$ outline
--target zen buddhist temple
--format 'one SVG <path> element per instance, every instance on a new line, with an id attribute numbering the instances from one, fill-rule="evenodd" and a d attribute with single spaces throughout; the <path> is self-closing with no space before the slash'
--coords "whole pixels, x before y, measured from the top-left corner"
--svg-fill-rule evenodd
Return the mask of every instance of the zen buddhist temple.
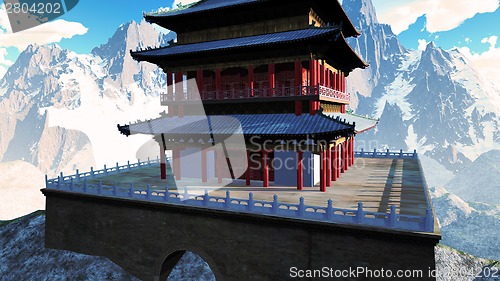
<path id="1" fill-rule="evenodd" d="M 224 149 L 209 149 L 215 142 L 209 137 L 215 134 L 223 137 L 228 131 L 216 126 L 226 123 L 223 117 L 231 118 L 241 125 L 241 131 L 246 143 L 248 167 L 242 176 L 249 186 L 251 180 L 260 180 L 265 188 L 271 182 L 281 186 L 295 186 L 300 190 L 304 186 L 314 186 L 318 181 L 322 192 L 354 163 L 354 135 L 376 126 L 376 122 L 345 113 L 351 97 L 346 90 L 346 78 L 355 68 L 364 68 L 368 65 L 347 45 L 346 38 L 361 34 L 354 27 L 337 1 L 304 0 L 286 1 L 231 1 L 205 0 L 192 5 L 164 13 L 146 13 L 145 19 L 177 33 L 177 42 L 167 46 L 130 52 L 134 59 L 156 64 L 167 73 L 167 87 L 161 95 L 161 103 L 167 107 L 168 115 L 142 123 L 119 126 L 119 130 L 126 135 L 138 133 L 155 135 L 161 147 L 162 162 L 161 175 L 165 178 L 165 150 L 173 150 L 173 172 L 179 181 L 183 176 L 182 154 L 200 152 L 199 172 L 196 176 L 204 182 L 213 174 L 221 181 L 223 177 L 235 177 L 234 172 L 226 173 L 219 168 L 224 161 Z M 293 152 L 284 150 L 276 151 L 274 146 L 260 146 L 272 140 L 295 144 L 306 142 L 306 146 L 294 146 Z M 275 168 L 276 159 L 292 159 L 297 163 L 293 169 Z M 191 93 L 192 88 L 184 89 L 185 80 L 196 79 L 196 94 Z M 200 112 L 212 127 L 188 125 L 199 122 Z M 190 102 L 201 98 L 204 110 L 195 110 Z M 234 160 L 228 167 L 237 170 Z"/>

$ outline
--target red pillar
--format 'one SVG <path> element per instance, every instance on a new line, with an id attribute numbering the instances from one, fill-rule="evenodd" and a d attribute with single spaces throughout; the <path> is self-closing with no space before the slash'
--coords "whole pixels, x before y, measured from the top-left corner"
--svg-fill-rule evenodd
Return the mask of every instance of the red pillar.
<path id="1" fill-rule="evenodd" d="M 310 86 L 312 87 L 313 91 L 313 93 L 315 93 L 317 86 L 317 78 L 318 74 L 317 69 L 317 61 L 315 60 L 310 60 Z M 310 115 L 315 115 L 316 113 L 316 101 L 314 100 L 310 100 L 309 103 L 309 111 Z"/>
<path id="2" fill-rule="evenodd" d="M 176 180 L 181 180 L 181 174 L 180 155 L 180 148 L 174 148 L 172 154 L 173 159 L 173 163 L 174 175 Z"/>
<path id="3" fill-rule="evenodd" d="M 201 172 L 202 182 L 205 183 L 208 181 L 207 172 L 207 149 L 203 148 L 201 148 Z"/>
<path id="4" fill-rule="evenodd" d="M 262 150 L 262 161 L 263 183 L 263 187 L 268 187 L 269 185 L 269 170 L 268 151 L 264 150 Z"/>
<path id="5" fill-rule="evenodd" d="M 250 157 L 251 155 L 249 150 L 247 150 L 247 166 L 248 166 L 245 174 L 246 184 L 246 186 L 250 186 L 251 184 L 251 177 L 250 179 L 251 173 L 251 168 L 250 163 L 251 165 Z"/>
<path id="6" fill-rule="evenodd" d="M 295 63 L 295 68 L 294 85 L 295 89 L 294 93 L 299 96 L 302 92 L 302 64 L 300 60 L 296 60 Z M 302 101 L 298 100 L 300 101 L 295 101 L 295 115 L 298 116 L 302 114 Z"/>
<path id="7" fill-rule="evenodd" d="M 204 95 L 203 87 L 204 81 L 203 75 L 203 71 L 201 68 L 197 70 L 197 75 L 196 79 L 199 93 L 200 94 L 200 98 L 203 99 Z"/>
<path id="8" fill-rule="evenodd" d="M 322 149 L 320 153 L 320 191 L 322 192 L 326 192 L 326 168 L 326 150 L 324 149 Z"/>
<path id="9" fill-rule="evenodd" d="M 331 171 L 331 149 L 329 146 L 326 150 L 326 186 L 329 187 L 331 186 L 331 176 L 332 172 Z"/>
<path id="10" fill-rule="evenodd" d="M 249 94 L 252 98 L 254 95 L 254 70 L 253 65 L 248 65 L 248 80 L 249 90 Z"/>
<path id="11" fill-rule="evenodd" d="M 303 188 L 303 151 L 299 150 L 297 153 L 297 190 L 302 190 Z"/>
<path id="12" fill-rule="evenodd" d="M 166 179 L 167 172 L 166 167 L 166 159 L 165 150 L 163 144 L 160 144 L 160 169 L 161 179 Z"/>
<path id="13" fill-rule="evenodd" d="M 332 152 L 331 162 L 332 164 L 332 179 L 333 181 L 337 181 L 337 177 L 338 177 L 337 173 L 338 167 L 338 146 L 336 145 L 334 145 Z"/>
<path id="14" fill-rule="evenodd" d="M 319 65 L 319 74 L 320 72 L 319 79 L 319 84 L 321 85 L 325 85 L 325 68 L 323 64 L 319 63 L 320 67 Z"/>
<path id="15" fill-rule="evenodd" d="M 216 93 L 217 99 L 223 99 L 222 95 L 221 94 L 221 72 L 220 68 L 216 68 L 215 73 L 215 81 Z"/>
<path id="16" fill-rule="evenodd" d="M 347 169 L 347 160 L 346 162 L 347 154 L 347 146 L 346 144 L 347 140 L 341 144 L 342 151 L 341 154 L 342 154 L 341 165 L 341 173 L 344 173 Z"/>
<path id="17" fill-rule="evenodd" d="M 274 95 L 275 83 L 275 64 L 273 63 L 269 63 L 268 66 L 268 72 L 269 90 L 269 96 L 273 96 Z"/>
<path id="18" fill-rule="evenodd" d="M 176 72 L 175 75 L 175 91 L 176 101 L 180 101 L 184 100 L 183 78 L 183 76 L 182 72 Z M 177 106 L 178 110 L 178 114 L 177 115 L 181 117 L 184 116 L 184 108 L 182 103 L 178 103 Z"/>
<path id="19" fill-rule="evenodd" d="M 355 140 L 354 138 L 354 134 L 351 138 L 351 166 L 355 165 L 354 164 L 354 157 L 355 153 L 353 152 L 355 152 L 354 147 Z"/>

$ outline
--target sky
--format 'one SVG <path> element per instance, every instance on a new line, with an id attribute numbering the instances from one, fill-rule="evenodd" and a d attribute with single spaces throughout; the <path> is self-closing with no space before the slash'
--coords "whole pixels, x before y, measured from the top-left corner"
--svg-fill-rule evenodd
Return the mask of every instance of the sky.
<path id="1" fill-rule="evenodd" d="M 431 40 L 437 46 L 446 50 L 454 48 L 458 48 L 474 62 L 478 68 L 500 84 L 500 72 L 497 73 L 496 68 L 500 63 L 500 43 L 498 39 L 500 35 L 500 0 L 372 0 L 378 15 L 379 22 L 390 24 L 404 46 L 410 49 L 423 49 Z M 142 11 L 148 12 L 161 8 L 168 8 L 175 7 L 180 2 L 187 4 L 196 1 L 190 0 L 129 0 L 125 1 L 111 0 L 98 1 L 94 0 L 81 0 L 76 7 L 55 20 L 33 28 L 17 33 L 12 33 L 2 0 L 0 0 L 0 78 L 4 74 L 7 68 L 13 64 L 19 54 L 30 44 L 45 44 L 54 43 L 78 53 L 90 53 L 93 47 L 106 43 L 120 25 L 130 21 L 142 21 Z"/>

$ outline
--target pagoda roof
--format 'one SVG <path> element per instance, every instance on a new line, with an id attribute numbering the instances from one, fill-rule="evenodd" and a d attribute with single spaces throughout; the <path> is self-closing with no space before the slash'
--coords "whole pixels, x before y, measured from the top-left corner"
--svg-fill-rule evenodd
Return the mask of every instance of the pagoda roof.
<path id="1" fill-rule="evenodd" d="M 325 115 L 339 120 L 343 120 L 345 122 L 351 123 L 355 123 L 355 133 L 357 134 L 362 133 L 374 128 L 377 124 L 378 124 L 379 120 L 365 116 L 358 115 L 350 112 L 345 113 L 341 113 L 335 112 L 337 113 L 325 113 Z"/>
<path id="2" fill-rule="evenodd" d="M 335 135 L 337 136 L 351 134 L 354 132 L 354 125 L 349 124 L 336 119 L 331 118 L 320 113 L 314 115 L 304 114 L 297 116 L 293 113 L 283 113 L 281 114 L 249 114 L 227 115 L 189 116 L 177 117 L 179 116 L 164 117 L 128 125 L 118 126 L 119 131 L 124 135 L 139 134 L 159 135 L 164 133 L 167 138 L 193 136 L 230 135 L 261 136 L 275 137 L 277 138 L 289 136 L 301 136 L 313 139 L 319 135 Z"/>
<path id="3" fill-rule="evenodd" d="M 196 3 L 179 7 L 179 8 L 171 10 L 145 13 L 144 18 L 151 23 L 155 23 L 168 29 L 169 29 L 171 24 L 175 25 L 181 17 L 213 12 L 219 11 L 226 12 L 225 10 L 233 8 L 239 9 L 247 6 L 256 5 L 264 3 L 279 2 L 275 0 L 202 0 Z M 313 1 L 316 2 L 341 22 L 343 23 L 342 30 L 346 37 L 359 36 L 360 33 L 354 26 L 343 9 L 340 3 L 336 0 L 317 0 Z"/>
<path id="4" fill-rule="evenodd" d="M 177 44 L 169 46 L 151 49 L 135 51 L 131 51 L 132 57 L 139 61 L 147 61 L 153 63 L 157 63 L 174 59 L 185 58 L 189 56 L 207 53 L 220 53 L 227 56 L 227 50 L 236 50 L 253 49 L 261 47 L 284 45 L 290 48 L 289 44 L 296 42 L 304 42 L 318 40 L 322 40 L 323 44 L 333 44 L 338 49 L 347 54 L 346 56 L 342 56 L 342 64 L 347 67 L 350 71 L 358 67 L 363 68 L 369 66 L 348 45 L 339 27 L 313 27 L 305 29 L 251 36 L 204 42 L 188 44 Z"/>

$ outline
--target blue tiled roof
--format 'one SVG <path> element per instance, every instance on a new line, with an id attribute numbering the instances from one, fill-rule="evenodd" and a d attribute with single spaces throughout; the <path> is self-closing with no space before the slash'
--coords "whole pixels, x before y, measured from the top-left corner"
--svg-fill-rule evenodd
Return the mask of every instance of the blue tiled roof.
<path id="1" fill-rule="evenodd" d="M 184 14 L 195 13 L 204 11 L 220 9 L 235 6 L 253 3 L 258 2 L 263 0 L 203 0 L 185 9 L 175 10 L 157 14 L 153 13 L 147 15 L 152 17 L 157 16 L 163 16 L 161 17 L 170 16 L 175 16 Z"/>
<path id="2" fill-rule="evenodd" d="M 163 57 L 184 54 L 188 54 L 204 52 L 219 51 L 229 49 L 239 48 L 286 43 L 314 38 L 317 37 L 330 34 L 338 34 L 339 30 L 340 29 L 332 27 L 333 28 L 314 28 L 267 34 L 214 41 L 213 41 L 190 44 L 177 45 L 155 49 L 135 52 L 131 52 L 134 57 L 140 59 L 140 58 Z"/>
<path id="3" fill-rule="evenodd" d="M 349 133 L 353 132 L 353 126 L 328 117 L 319 113 L 315 115 L 303 114 L 299 116 L 291 113 L 289 114 L 260 114 L 222 115 L 171 117 L 164 117 L 134 124 L 122 126 L 119 126 L 119 130 L 125 135 L 134 134 L 149 134 L 153 135 L 164 134 L 168 138 L 169 135 L 222 135 L 243 134 L 249 136 L 253 135 L 286 136 L 321 134 L 348 132 Z"/>

